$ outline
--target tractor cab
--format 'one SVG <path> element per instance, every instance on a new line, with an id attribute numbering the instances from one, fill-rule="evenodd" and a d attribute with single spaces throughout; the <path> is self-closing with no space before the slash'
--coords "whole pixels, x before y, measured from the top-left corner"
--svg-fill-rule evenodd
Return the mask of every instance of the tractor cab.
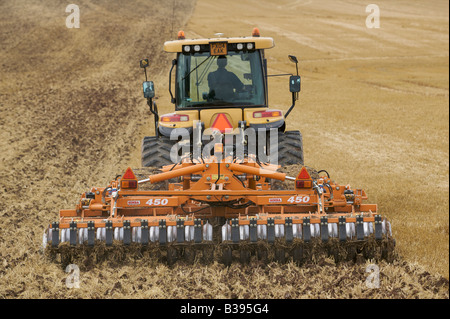
<path id="1" fill-rule="evenodd" d="M 267 106 L 264 61 L 264 48 L 273 47 L 273 41 L 268 40 L 266 45 L 258 45 L 254 38 L 230 38 L 224 39 L 218 38 L 207 41 L 203 40 L 185 41 L 189 43 L 181 43 L 181 52 L 177 52 L 176 85 L 175 103 L 177 109 L 196 108 L 207 108 L 216 107 L 220 108 L 233 107 L 262 107 Z M 172 50 L 173 43 L 166 43 L 166 50 Z"/>

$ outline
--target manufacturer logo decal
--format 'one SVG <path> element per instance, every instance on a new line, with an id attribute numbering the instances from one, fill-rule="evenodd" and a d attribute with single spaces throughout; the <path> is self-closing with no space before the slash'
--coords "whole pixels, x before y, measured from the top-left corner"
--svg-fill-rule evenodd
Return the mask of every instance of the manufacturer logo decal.
<path id="1" fill-rule="evenodd" d="M 132 206 L 140 205 L 140 200 L 129 200 L 128 202 L 127 200 L 127 205 Z"/>
<path id="2" fill-rule="evenodd" d="M 269 203 L 281 203 L 282 201 L 282 199 L 280 198 L 269 198 Z"/>

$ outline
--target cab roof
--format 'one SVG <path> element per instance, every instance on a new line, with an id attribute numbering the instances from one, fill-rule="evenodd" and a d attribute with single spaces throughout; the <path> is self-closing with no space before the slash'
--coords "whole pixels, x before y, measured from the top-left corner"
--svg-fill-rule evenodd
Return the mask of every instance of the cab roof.
<path id="1" fill-rule="evenodd" d="M 194 39 L 184 39 L 169 41 L 164 42 L 164 51 L 171 53 L 182 52 L 183 45 L 210 44 L 208 43 L 215 42 L 240 43 L 246 43 L 253 42 L 255 45 L 255 49 L 269 49 L 275 46 L 273 38 L 267 37 L 257 37 L 254 36 L 250 37 L 218 37 L 214 38 Z"/>

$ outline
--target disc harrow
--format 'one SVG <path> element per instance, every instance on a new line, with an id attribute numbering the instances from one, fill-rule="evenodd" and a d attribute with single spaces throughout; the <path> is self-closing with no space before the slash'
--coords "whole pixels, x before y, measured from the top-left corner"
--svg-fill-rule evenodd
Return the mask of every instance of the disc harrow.
<path id="1" fill-rule="evenodd" d="M 83 193 L 74 210 L 60 210 L 60 219 L 50 224 L 43 234 L 43 245 L 47 253 L 54 258 L 69 262 L 81 255 L 85 257 L 125 259 L 128 252 L 133 251 L 138 255 L 172 264 L 179 260 L 192 263 L 199 259 L 205 262 L 218 261 L 228 265 L 235 261 L 247 263 L 253 259 L 266 263 L 271 261 L 286 262 L 291 260 L 299 264 L 314 260 L 321 256 L 330 256 L 337 261 L 363 259 L 393 259 L 395 245 L 389 221 L 379 213 L 376 204 L 366 204 L 367 196 L 363 189 L 353 189 L 348 185 L 340 185 L 331 180 L 327 174 L 313 179 L 306 167 L 302 167 L 297 177 L 291 177 L 277 171 L 278 166 L 261 164 L 247 159 L 241 162 L 224 160 L 220 161 L 213 157 L 210 162 L 193 162 L 187 159 L 181 163 L 163 167 L 161 173 L 153 174 L 139 181 L 131 168 L 104 187 L 93 187 L 90 191 Z M 270 188 L 275 181 L 287 182 L 289 189 Z M 168 187 L 145 189 L 144 184 L 163 183 Z"/>

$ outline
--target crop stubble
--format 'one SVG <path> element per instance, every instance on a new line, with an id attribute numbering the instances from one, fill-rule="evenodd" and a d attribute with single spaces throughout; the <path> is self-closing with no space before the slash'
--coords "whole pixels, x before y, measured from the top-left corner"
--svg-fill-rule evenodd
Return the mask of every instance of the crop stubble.
<path id="1" fill-rule="evenodd" d="M 327 258 L 300 268 L 292 264 L 280 265 L 275 264 L 242 266 L 234 263 L 229 269 L 217 263 L 195 266 L 154 264 L 130 258 L 121 263 L 81 264 L 80 289 L 68 289 L 65 284 L 67 274 L 61 265 L 47 260 L 40 250 L 43 228 L 56 218 L 59 209 L 72 207 L 81 192 L 93 185 L 103 185 L 122 168 L 139 165 L 139 147 L 142 136 L 150 135 L 151 119 L 139 88 L 143 76 L 137 61 L 145 56 L 151 59 L 150 75 L 156 84 L 161 112 L 170 111 L 166 82 L 171 57 L 162 52 L 163 41 L 174 37 L 176 31 L 185 25 L 191 13 L 197 18 L 209 1 L 199 1 L 195 10 L 193 1 L 178 3 L 174 16 L 170 2 L 161 1 L 148 7 L 146 2 L 129 2 L 123 7 L 107 1 L 90 2 L 78 1 L 82 15 L 81 29 L 66 29 L 65 24 L 65 4 L 58 1 L 5 1 L 0 6 L 1 77 L 0 82 L 0 146 L 1 150 L 0 191 L 2 202 L 0 210 L 0 297 L 5 298 L 295 298 L 448 298 L 448 280 L 426 267 L 408 259 L 408 250 L 391 264 L 380 262 L 380 289 L 366 288 L 366 263 L 355 264 L 347 263 L 337 266 Z M 317 159 L 321 145 L 337 139 L 335 135 L 319 139 L 313 123 L 306 123 L 303 132 L 308 165 L 323 165 L 328 162 Z M 370 196 L 387 211 L 393 209 L 391 190 Z M 369 195 L 373 194 L 377 184 L 372 176 L 358 174 L 352 178 L 360 185 L 370 184 Z M 324 74 L 316 74 L 312 62 L 305 67 L 306 78 L 323 80 Z M 311 95 L 319 93 L 317 85 L 301 103 L 317 103 Z M 393 232 L 407 232 L 415 226 L 404 222 Z M 274 67 L 289 70 L 276 53 Z M 344 167 L 335 167 L 338 177 L 349 176 Z M 202 32 L 192 18 L 186 28 Z M 446 224 L 440 225 L 448 242 L 448 216 Z M 286 100 L 272 95 L 274 101 L 284 106 Z M 306 115 L 312 120 L 312 108 L 306 108 Z M 363 163 L 351 172 L 367 169 Z M 441 83 L 437 83 L 437 93 L 442 94 Z M 323 119 L 320 108 L 313 113 Z M 319 81 L 325 90 L 329 82 Z M 281 88 L 281 84 L 274 82 L 274 89 Z M 331 67 L 320 72 L 333 72 Z M 349 155 L 337 153 L 335 157 Z M 335 115 L 333 108 L 329 116 Z"/>

